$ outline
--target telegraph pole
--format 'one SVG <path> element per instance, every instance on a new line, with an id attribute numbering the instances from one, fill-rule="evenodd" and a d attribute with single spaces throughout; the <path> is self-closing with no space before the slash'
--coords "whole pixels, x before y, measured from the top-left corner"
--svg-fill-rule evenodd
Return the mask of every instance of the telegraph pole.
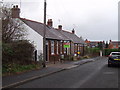
<path id="1" fill-rule="evenodd" d="M 43 42 L 43 67 L 46 67 L 46 0 L 44 0 L 44 29 Z"/>

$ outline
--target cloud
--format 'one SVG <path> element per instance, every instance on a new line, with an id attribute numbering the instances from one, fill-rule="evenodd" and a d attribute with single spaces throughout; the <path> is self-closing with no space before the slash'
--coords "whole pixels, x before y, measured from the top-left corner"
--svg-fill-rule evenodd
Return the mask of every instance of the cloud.
<path id="1" fill-rule="evenodd" d="M 118 1 L 120 0 L 47 0 L 47 19 L 51 18 L 54 22 L 54 27 L 57 27 L 59 23 L 63 25 L 63 29 L 70 31 L 71 31 L 74 27 L 78 36 L 84 36 L 82 37 L 86 39 L 97 40 L 109 40 L 110 38 L 115 40 L 116 39 L 117 41 L 118 29 Z M 43 12 L 44 0 L 21 0 L 22 3 L 21 8 L 21 16 L 26 18 L 38 21 L 43 22 Z M 11 1 L 18 2 L 18 4 L 19 4 L 18 0 L 3 0 L 6 1 Z"/>

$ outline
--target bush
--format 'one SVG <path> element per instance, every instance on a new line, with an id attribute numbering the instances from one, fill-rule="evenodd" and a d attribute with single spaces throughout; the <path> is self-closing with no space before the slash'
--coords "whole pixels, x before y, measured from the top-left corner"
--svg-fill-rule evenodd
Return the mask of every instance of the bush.
<path id="1" fill-rule="evenodd" d="M 105 56 L 107 56 L 112 52 L 116 52 L 120 51 L 120 49 L 107 49 L 103 50 L 105 51 Z"/>
<path id="2" fill-rule="evenodd" d="M 31 43 L 28 42 L 30 41 L 24 40 L 20 40 L 22 41 L 18 41 L 11 43 L 3 44 L 2 53 L 2 63 L 5 64 L 10 64 L 14 63 L 24 65 L 30 64 L 31 63 L 33 59 L 34 47 Z"/>
<path id="3" fill-rule="evenodd" d="M 94 57 L 99 56 L 100 48 L 86 48 L 85 51 L 85 55 L 87 55 L 91 57 Z"/>

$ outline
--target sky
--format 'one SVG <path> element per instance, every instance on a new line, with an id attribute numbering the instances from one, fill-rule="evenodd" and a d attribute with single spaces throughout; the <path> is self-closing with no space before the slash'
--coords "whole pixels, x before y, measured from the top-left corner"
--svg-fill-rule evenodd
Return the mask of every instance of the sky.
<path id="1" fill-rule="evenodd" d="M 80 37 L 82 36 L 84 40 L 87 39 L 93 41 L 93 40 L 97 41 L 100 40 L 109 41 L 110 39 L 113 40 L 118 40 L 118 3 L 120 0 L 46 0 L 47 2 L 47 20 L 50 19 L 54 20 L 53 21 L 53 27 L 57 29 L 58 25 L 62 25 L 64 30 L 70 31 L 71 32 L 73 28 L 75 29 L 75 33 Z M 20 16 L 23 18 L 25 18 L 41 22 L 43 22 L 44 10 L 44 0 L 7 0 L 2 0 L 7 3 L 12 7 L 12 4 L 17 5 L 21 8 L 21 11 Z M 21 5 L 20 2 L 20 1 L 21 1 Z"/>

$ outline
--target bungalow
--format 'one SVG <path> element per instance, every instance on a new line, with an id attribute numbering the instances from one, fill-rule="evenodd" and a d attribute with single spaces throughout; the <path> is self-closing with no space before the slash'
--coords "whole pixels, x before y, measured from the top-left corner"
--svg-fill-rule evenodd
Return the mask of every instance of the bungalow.
<path id="1" fill-rule="evenodd" d="M 72 55 L 72 57 L 75 53 L 78 57 L 81 55 L 83 55 L 84 47 L 83 49 L 84 41 L 84 40 L 80 38 L 76 35 L 75 36 L 75 31 L 73 28 L 72 32 L 67 32 L 69 31 L 62 30 L 62 25 L 59 25 L 57 29 L 53 28 L 53 23 L 52 19 L 48 19 L 47 24 L 46 26 L 45 24 L 46 30 L 46 60 L 47 62 L 55 60 L 53 59 L 56 58 L 54 59 L 58 61 L 60 60 L 60 56 L 63 55 L 67 56 L 68 55 Z M 43 53 L 43 40 L 44 28 L 44 24 L 39 22 L 23 18 L 20 18 L 19 14 L 20 12 L 20 8 L 19 10 L 18 6 L 13 6 L 12 11 L 12 18 L 14 18 L 14 20 L 17 20 L 21 22 L 25 28 L 25 29 L 37 32 L 39 35 L 39 40 L 40 44 L 39 44 L 40 46 L 39 51 L 41 52 L 38 52 L 40 57 Z M 32 34 L 34 34 L 33 32 Z"/>

